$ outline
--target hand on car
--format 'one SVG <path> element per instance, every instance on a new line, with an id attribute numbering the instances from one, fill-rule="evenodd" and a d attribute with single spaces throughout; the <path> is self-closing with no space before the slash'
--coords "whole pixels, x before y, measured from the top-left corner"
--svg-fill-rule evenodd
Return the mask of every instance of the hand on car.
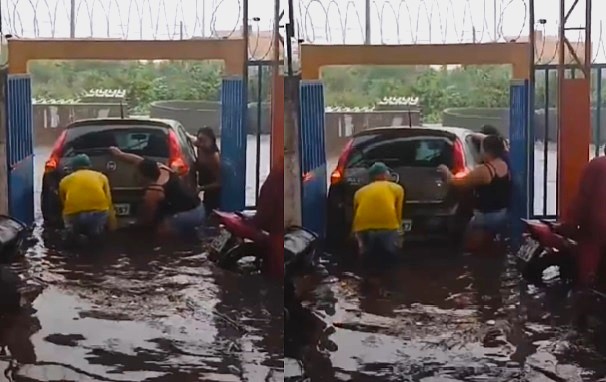
<path id="1" fill-rule="evenodd" d="M 109 152 L 114 156 L 119 156 L 123 153 L 118 147 L 112 146 L 110 147 L 109 148 Z"/>
<path id="2" fill-rule="evenodd" d="M 437 171 L 446 176 L 450 174 L 451 174 L 451 172 L 449 168 L 446 165 L 442 164 L 437 167 Z"/>

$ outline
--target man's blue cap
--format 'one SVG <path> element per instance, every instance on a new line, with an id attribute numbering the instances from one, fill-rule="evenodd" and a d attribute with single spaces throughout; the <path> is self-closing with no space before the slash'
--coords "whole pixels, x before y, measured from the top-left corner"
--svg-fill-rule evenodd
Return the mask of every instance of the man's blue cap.
<path id="1" fill-rule="evenodd" d="M 92 164 L 89 156 L 85 154 L 77 154 L 71 161 L 71 165 L 74 171 L 75 170 L 87 168 L 91 168 Z"/>
<path id="2" fill-rule="evenodd" d="M 369 169 L 369 175 L 371 179 L 375 179 L 388 173 L 389 173 L 389 169 L 384 163 L 380 162 L 375 162 Z"/>

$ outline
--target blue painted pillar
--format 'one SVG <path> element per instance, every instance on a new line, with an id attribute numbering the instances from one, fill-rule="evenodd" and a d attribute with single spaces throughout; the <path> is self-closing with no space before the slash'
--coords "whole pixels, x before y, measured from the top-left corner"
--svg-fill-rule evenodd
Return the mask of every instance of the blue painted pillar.
<path id="1" fill-rule="evenodd" d="M 514 236 L 520 236 L 522 227 L 519 219 L 530 217 L 532 213 L 531 206 L 533 205 L 532 194 L 530 166 L 530 161 L 533 157 L 533 139 L 530 133 L 529 118 L 529 110 L 530 88 L 528 80 L 515 81 L 511 82 L 510 93 L 510 150 L 511 170 L 514 188 L 511 212 L 513 221 L 513 232 Z"/>
<path id="2" fill-rule="evenodd" d="M 246 104 L 246 91 L 243 79 L 238 77 L 223 79 L 221 95 L 221 174 L 222 194 L 221 209 L 231 212 L 244 210 L 246 206 L 246 169 L 247 147 Z"/>
<path id="3" fill-rule="evenodd" d="M 300 95 L 299 152 L 302 180 L 301 192 L 302 226 L 323 237 L 325 233 L 325 225 L 327 189 L 327 171 L 325 141 L 325 115 L 324 92 L 323 83 L 316 81 L 302 81 L 300 87 Z"/>
<path id="4" fill-rule="evenodd" d="M 34 164 L 33 141 L 33 121 L 32 100 L 31 79 L 29 75 L 9 75 L 6 84 L 6 108 L 7 144 L 6 148 L 8 175 L 8 206 L 10 215 L 28 225 L 34 224 Z"/>

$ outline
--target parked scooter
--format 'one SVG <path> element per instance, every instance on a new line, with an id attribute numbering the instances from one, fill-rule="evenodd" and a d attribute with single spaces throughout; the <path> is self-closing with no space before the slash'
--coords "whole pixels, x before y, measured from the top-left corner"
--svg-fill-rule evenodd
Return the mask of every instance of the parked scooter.
<path id="1" fill-rule="evenodd" d="M 270 238 L 268 233 L 256 227 L 251 220 L 252 216 L 240 212 L 236 213 L 230 213 L 218 211 L 213 211 L 220 225 L 220 230 L 218 236 L 210 243 L 210 251 L 211 259 L 224 269 L 236 270 L 239 264 L 244 258 L 252 259 L 258 269 L 263 269 L 263 253 L 270 248 L 269 243 Z"/>
<path id="2" fill-rule="evenodd" d="M 4 215 L 0 215 L 0 262 L 7 262 L 13 258 L 18 254 L 22 244 L 27 234 L 27 228 L 25 224 L 9 216 Z"/>
<path id="3" fill-rule="evenodd" d="M 4 215 L 0 215 L 0 263 L 8 263 L 19 253 L 22 243 L 27 233 L 27 228 L 24 224 L 13 218 Z M 20 289 L 22 285 L 21 280 L 10 268 L 0 264 L 0 315 L 7 313 L 13 313 L 19 310 L 21 306 L 21 294 Z"/>
<path id="4" fill-rule="evenodd" d="M 522 219 L 526 226 L 526 230 L 523 243 L 517 254 L 518 264 L 524 279 L 535 284 L 542 284 L 544 271 L 550 267 L 556 266 L 559 271 L 559 279 L 565 283 L 574 283 L 576 274 L 575 253 L 578 244 L 571 238 L 565 236 L 557 232 L 557 224 L 546 220 L 528 220 Z"/>
<path id="5" fill-rule="evenodd" d="M 296 296 L 296 292 L 295 283 L 297 278 L 313 273 L 315 270 L 319 252 L 319 237 L 312 232 L 300 227 L 293 226 L 287 229 L 284 238 L 284 277 L 285 289 L 284 304 L 285 316 L 288 321 L 292 311 L 300 308 L 300 304 Z"/>

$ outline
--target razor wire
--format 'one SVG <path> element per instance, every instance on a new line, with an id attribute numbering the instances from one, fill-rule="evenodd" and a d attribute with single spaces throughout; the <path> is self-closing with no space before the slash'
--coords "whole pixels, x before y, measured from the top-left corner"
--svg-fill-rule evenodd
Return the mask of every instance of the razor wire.
<path id="1" fill-rule="evenodd" d="M 154 40 L 173 40 L 197 38 L 233 38 L 242 36 L 242 0 L 0 0 L 2 28 L 2 34 L 26 38 L 96 38 Z M 249 49 L 251 58 L 268 59 L 271 55 L 271 45 L 266 42 L 271 40 L 273 27 L 272 0 L 262 0 L 262 6 L 251 7 L 249 24 L 251 29 Z"/>
<path id="2" fill-rule="evenodd" d="M 361 44 L 366 42 L 367 26 L 370 26 L 370 44 L 431 44 L 462 43 L 511 42 L 528 41 L 529 27 L 529 19 L 528 0 L 297 0 L 294 11 L 297 16 L 297 29 L 299 41 L 318 44 Z M 544 1 L 536 1 L 535 10 L 536 25 L 535 31 L 546 38 L 537 39 L 535 55 L 537 62 L 557 62 L 557 47 L 558 15 L 559 7 Z M 606 3 L 597 7 L 594 1 L 592 34 L 594 62 L 606 62 L 606 49 L 604 39 L 606 15 Z M 584 32 L 567 32 L 568 38 L 572 44 L 582 45 L 584 40 Z M 368 20 L 366 12 L 367 6 L 370 10 Z"/>

